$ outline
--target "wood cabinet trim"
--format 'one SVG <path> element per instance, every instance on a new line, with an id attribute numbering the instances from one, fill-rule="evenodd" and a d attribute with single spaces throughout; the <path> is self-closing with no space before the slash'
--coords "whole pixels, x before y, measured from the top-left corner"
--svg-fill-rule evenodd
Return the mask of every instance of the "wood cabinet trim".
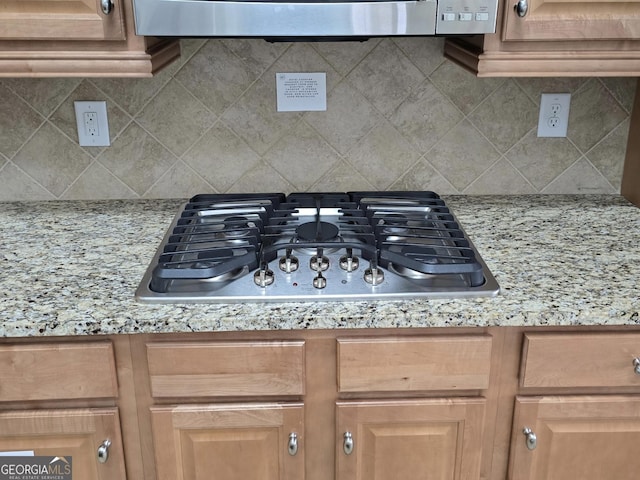
<path id="1" fill-rule="evenodd" d="M 640 135 L 637 133 L 640 132 L 640 78 L 636 87 L 636 91 L 633 109 L 631 115 L 629 132 L 622 179 L 621 192 L 624 197 L 640 208 Z"/>

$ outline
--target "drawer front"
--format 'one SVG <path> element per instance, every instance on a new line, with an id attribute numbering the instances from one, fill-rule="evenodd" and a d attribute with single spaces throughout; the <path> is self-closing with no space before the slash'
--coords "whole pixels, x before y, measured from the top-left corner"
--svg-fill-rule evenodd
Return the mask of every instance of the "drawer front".
<path id="1" fill-rule="evenodd" d="M 304 394 L 304 341 L 279 341 L 275 342 L 189 342 L 152 343 L 147 344 L 147 356 L 149 368 L 152 396 L 157 398 L 170 397 L 231 397 L 254 396 L 299 396 Z"/>
<path id="2" fill-rule="evenodd" d="M 520 377 L 520 386 L 526 388 L 630 387 L 640 387 L 640 376 L 634 372 L 634 359 L 640 356 L 640 334 L 632 333 L 597 333 L 543 334 L 525 334 Z"/>
<path id="3" fill-rule="evenodd" d="M 59 343 L 0 345 L 0 401 L 8 402 L 13 401 L 51 400 L 101 398 L 114 398 L 118 396 L 118 388 L 114 352 L 111 342 Z"/>
<path id="4" fill-rule="evenodd" d="M 479 390 L 488 389 L 491 359 L 491 337 L 486 335 L 463 335 L 459 336 L 443 336 L 400 338 L 396 337 L 377 339 L 338 339 L 338 386 L 340 392 L 358 392 Z"/>

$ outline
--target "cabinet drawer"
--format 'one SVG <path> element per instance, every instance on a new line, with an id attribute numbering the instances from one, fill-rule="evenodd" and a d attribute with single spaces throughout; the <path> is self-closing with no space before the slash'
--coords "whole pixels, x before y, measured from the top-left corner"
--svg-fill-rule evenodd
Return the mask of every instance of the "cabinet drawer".
<path id="1" fill-rule="evenodd" d="M 114 398 L 118 396 L 118 388 L 113 345 L 109 342 L 93 342 L 91 343 L 60 343 L 0 345 L 0 401 L 60 400 L 67 399 Z"/>
<path id="2" fill-rule="evenodd" d="M 634 372 L 633 359 L 640 356 L 640 333 L 607 333 L 535 334 L 525 334 L 520 377 L 520 386 L 526 388 L 626 387 L 640 387 L 640 376 Z"/>
<path id="3" fill-rule="evenodd" d="M 215 397 L 304 395 L 304 341 L 279 341 L 275 342 L 189 342 L 152 343 L 147 344 L 147 356 L 149 368 L 152 396 L 157 398 L 168 397 Z"/>
<path id="4" fill-rule="evenodd" d="M 376 339 L 338 339 L 338 386 L 340 392 L 426 391 L 453 390 L 480 390 L 488 388 L 491 358 L 491 337 L 486 335 L 463 335 L 461 336 L 443 336 L 400 338 L 396 337 Z"/>

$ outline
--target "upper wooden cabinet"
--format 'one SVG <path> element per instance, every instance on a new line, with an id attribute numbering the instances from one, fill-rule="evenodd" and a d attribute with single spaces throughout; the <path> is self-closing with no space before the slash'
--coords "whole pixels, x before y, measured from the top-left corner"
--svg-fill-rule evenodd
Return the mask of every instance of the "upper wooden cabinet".
<path id="1" fill-rule="evenodd" d="M 503 40 L 561 41 L 570 40 L 631 40 L 640 38 L 640 4 L 619 0 L 600 1 L 590 3 L 565 0 L 526 0 L 522 5 L 524 16 L 519 16 L 516 7 L 506 10 Z"/>
<path id="2" fill-rule="evenodd" d="M 177 58 L 180 54 L 179 41 L 175 39 L 160 39 L 136 36 L 131 0 L 105 0 L 106 6 L 102 6 L 102 0 L 1 0 L 0 5 L 0 77 L 148 77 Z"/>
<path id="3" fill-rule="evenodd" d="M 22 39 L 59 40 L 124 40 L 126 36 L 123 15 L 123 5 L 122 0 L 105 0 L 105 6 L 107 10 L 103 12 L 101 0 L 4 0 L 0 5 L 0 38 L 17 40 Z"/>
<path id="4" fill-rule="evenodd" d="M 640 3 L 618 0 L 583 2 L 567 0 L 502 0 L 500 5 L 496 33 L 482 36 L 450 38 L 445 41 L 445 56 L 481 76 L 525 76 L 529 77 L 556 76 L 640 76 Z"/>

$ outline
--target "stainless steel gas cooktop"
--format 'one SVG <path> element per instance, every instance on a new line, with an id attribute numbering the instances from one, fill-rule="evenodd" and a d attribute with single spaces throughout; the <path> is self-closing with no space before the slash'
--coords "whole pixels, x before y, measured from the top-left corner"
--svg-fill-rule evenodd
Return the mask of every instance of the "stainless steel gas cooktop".
<path id="1" fill-rule="evenodd" d="M 435 192 L 390 192 L 222 194 L 206 194 L 193 197 L 178 212 L 136 291 L 136 300 L 153 303 L 204 303 L 389 300 L 491 296 L 499 292 L 498 284 L 445 202 Z"/>

